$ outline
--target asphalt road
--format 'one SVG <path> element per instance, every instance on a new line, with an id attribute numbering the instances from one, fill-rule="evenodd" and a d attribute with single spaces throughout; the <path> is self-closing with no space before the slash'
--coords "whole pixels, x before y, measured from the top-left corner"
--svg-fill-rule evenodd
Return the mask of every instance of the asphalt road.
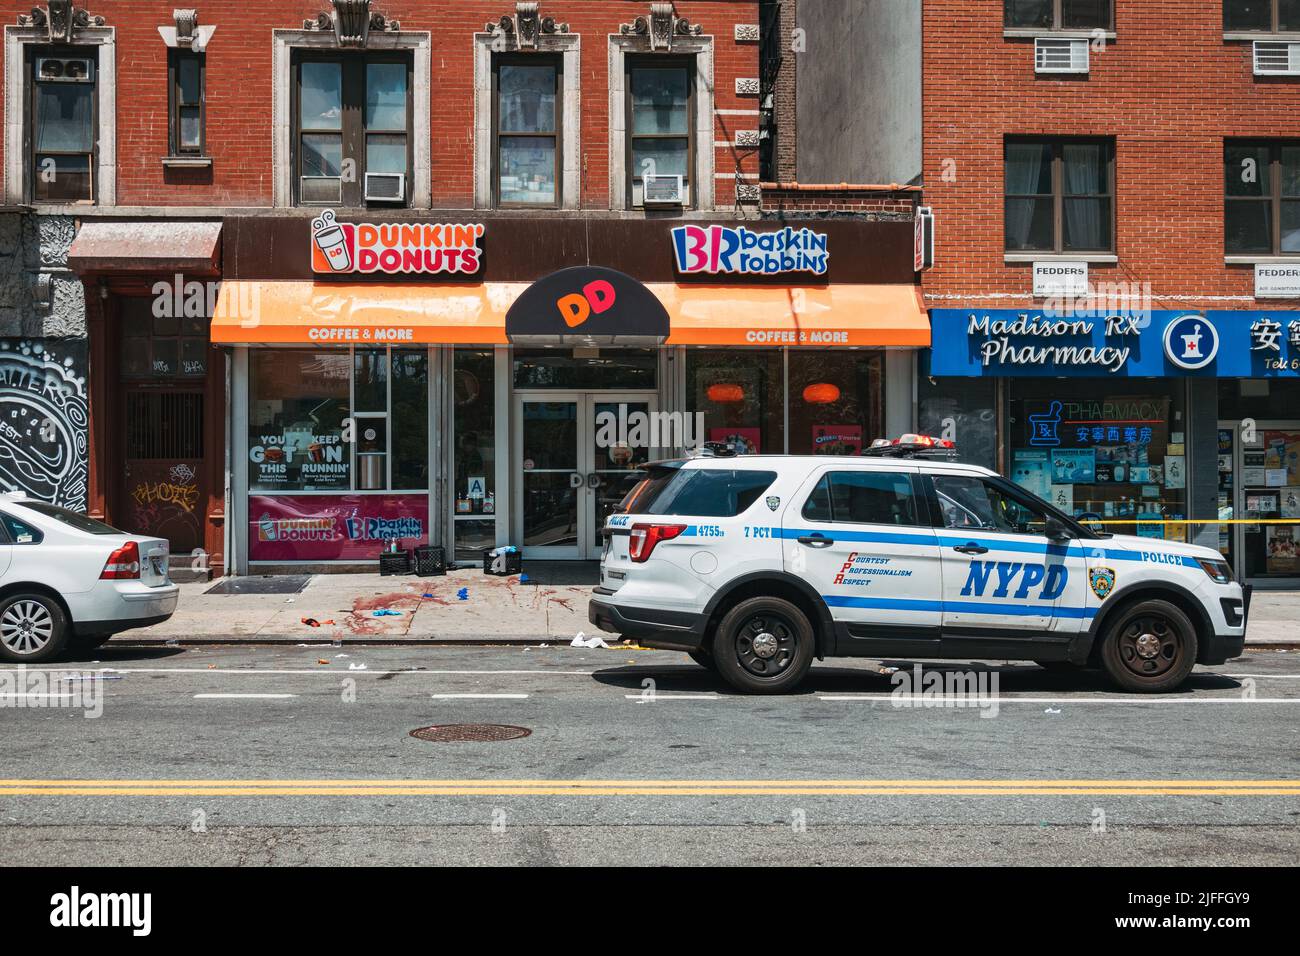
<path id="1" fill-rule="evenodd" d="M 876 662 L 818 664 L 800 694 L 779 698 L 739 696 L 679 653 L 621 649 L 323 646 L 304 647 L 104 648 L 91 660 L 42 669 L 0 669 L 0 864 L 405 863 L 895 863 L 1294 864 L 1300 861 L 1300 654 L 1261 650 L 1219 668 L 1199 668 L 1183 693 L 1158 697 L 1119 694 L 1092 673 L 1050 673 L 1030 664 L 936 664 L 935 669 L 997 675 L 997 697 L 961 701 L 898 693 Z M 432 743 L 409 736 L 418 727 L 465 722 L 527 727 L 529 736 L 497 742 Z"/>

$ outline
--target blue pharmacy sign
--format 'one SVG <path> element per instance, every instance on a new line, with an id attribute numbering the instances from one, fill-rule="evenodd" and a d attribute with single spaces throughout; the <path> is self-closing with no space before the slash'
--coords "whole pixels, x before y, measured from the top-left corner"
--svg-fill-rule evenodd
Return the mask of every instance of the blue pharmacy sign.
<path id="1" fill-rule="evenodd" d="M 1196 376 L 1227 378 L 1300 377 L 1300 312 L 1222 311 L 1195 312 L 1166 310 L 1108 315 L 1061 315 L 1031 310 L 966 309 L 937 309 L 930 312 L 932 335 L 930 374 L 937 376 L 1026 376 L 1157 377 Z"/>

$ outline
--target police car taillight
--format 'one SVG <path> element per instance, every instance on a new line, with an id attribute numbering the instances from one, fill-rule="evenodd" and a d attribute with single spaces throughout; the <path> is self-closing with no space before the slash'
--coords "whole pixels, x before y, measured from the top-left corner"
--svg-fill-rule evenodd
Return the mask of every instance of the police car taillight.
<path id="1" fill-rule="evenodd" d="M 111 553 L 100 575 L 100 579 L 140 579 L 140 557 L 138 545 L 134 540 Z"/>
<path id="2" fill-rule="evenodd" d="M 680 524 L 670 525 L 637 523 L 630 528 L 629 557 L 633 562 L 640 563 L 647 561 L 657 543 L 675 538 L 682 534 L 688 526 Z"/>

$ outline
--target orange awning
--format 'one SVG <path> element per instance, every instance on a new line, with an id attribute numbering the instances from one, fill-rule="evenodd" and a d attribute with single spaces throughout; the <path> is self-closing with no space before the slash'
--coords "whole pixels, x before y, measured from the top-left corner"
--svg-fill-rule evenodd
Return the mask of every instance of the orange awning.
<path id="1" fill-rule="evenodd" d="M 212 323 L 212 341 L 217 344 L 506 344 L 505 315 L 516 298 L 527 288 L 527 283 L 488 283 L 475 285 L 425 284 L 314 283 L 305 281 L 224 281 Z M 927 347 L 930 343 L 929 320 L 913 285 L 746 286 L 646 283 L 670 315 L 669 345 Z"/>
<path id="2" fill-rule="evenodd" d="M 217 344 L 485 344 L 505 344 L 505 312 L 525 287 L 526 283 L 492 283 L 471 285 L 349 284 L 300 281 L 224 281 L 211 325 L 211 340 Z"/>
<path id="3" fill-rule="evenodd" d="M 668 345 L 811 346 L 929 347 L 930 323 L 915 286 L 851 284 L 805 287 L 657 284 L 648 285 L 661 300 L 672 318 Z"/>

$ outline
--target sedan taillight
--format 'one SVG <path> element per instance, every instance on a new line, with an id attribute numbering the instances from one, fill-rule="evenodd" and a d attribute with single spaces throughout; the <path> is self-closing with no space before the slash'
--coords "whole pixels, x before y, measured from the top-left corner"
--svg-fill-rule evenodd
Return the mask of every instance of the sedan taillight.
<path id="1" fill-rule="evenodd" d="M 131 541 L 110 554 L 100 576 L 101 579 L 140 579 L 140 557 L 138 543 Z"/>
<path id="2" fill-rule="evenodd" d="M 679 536 L 685 531 L 687 525 L 634 524 L 630 529 L 629 556 L 634 563 L 642 563 L 648 560 L 656 544 L 661 541 L 670 540 Z"/>

